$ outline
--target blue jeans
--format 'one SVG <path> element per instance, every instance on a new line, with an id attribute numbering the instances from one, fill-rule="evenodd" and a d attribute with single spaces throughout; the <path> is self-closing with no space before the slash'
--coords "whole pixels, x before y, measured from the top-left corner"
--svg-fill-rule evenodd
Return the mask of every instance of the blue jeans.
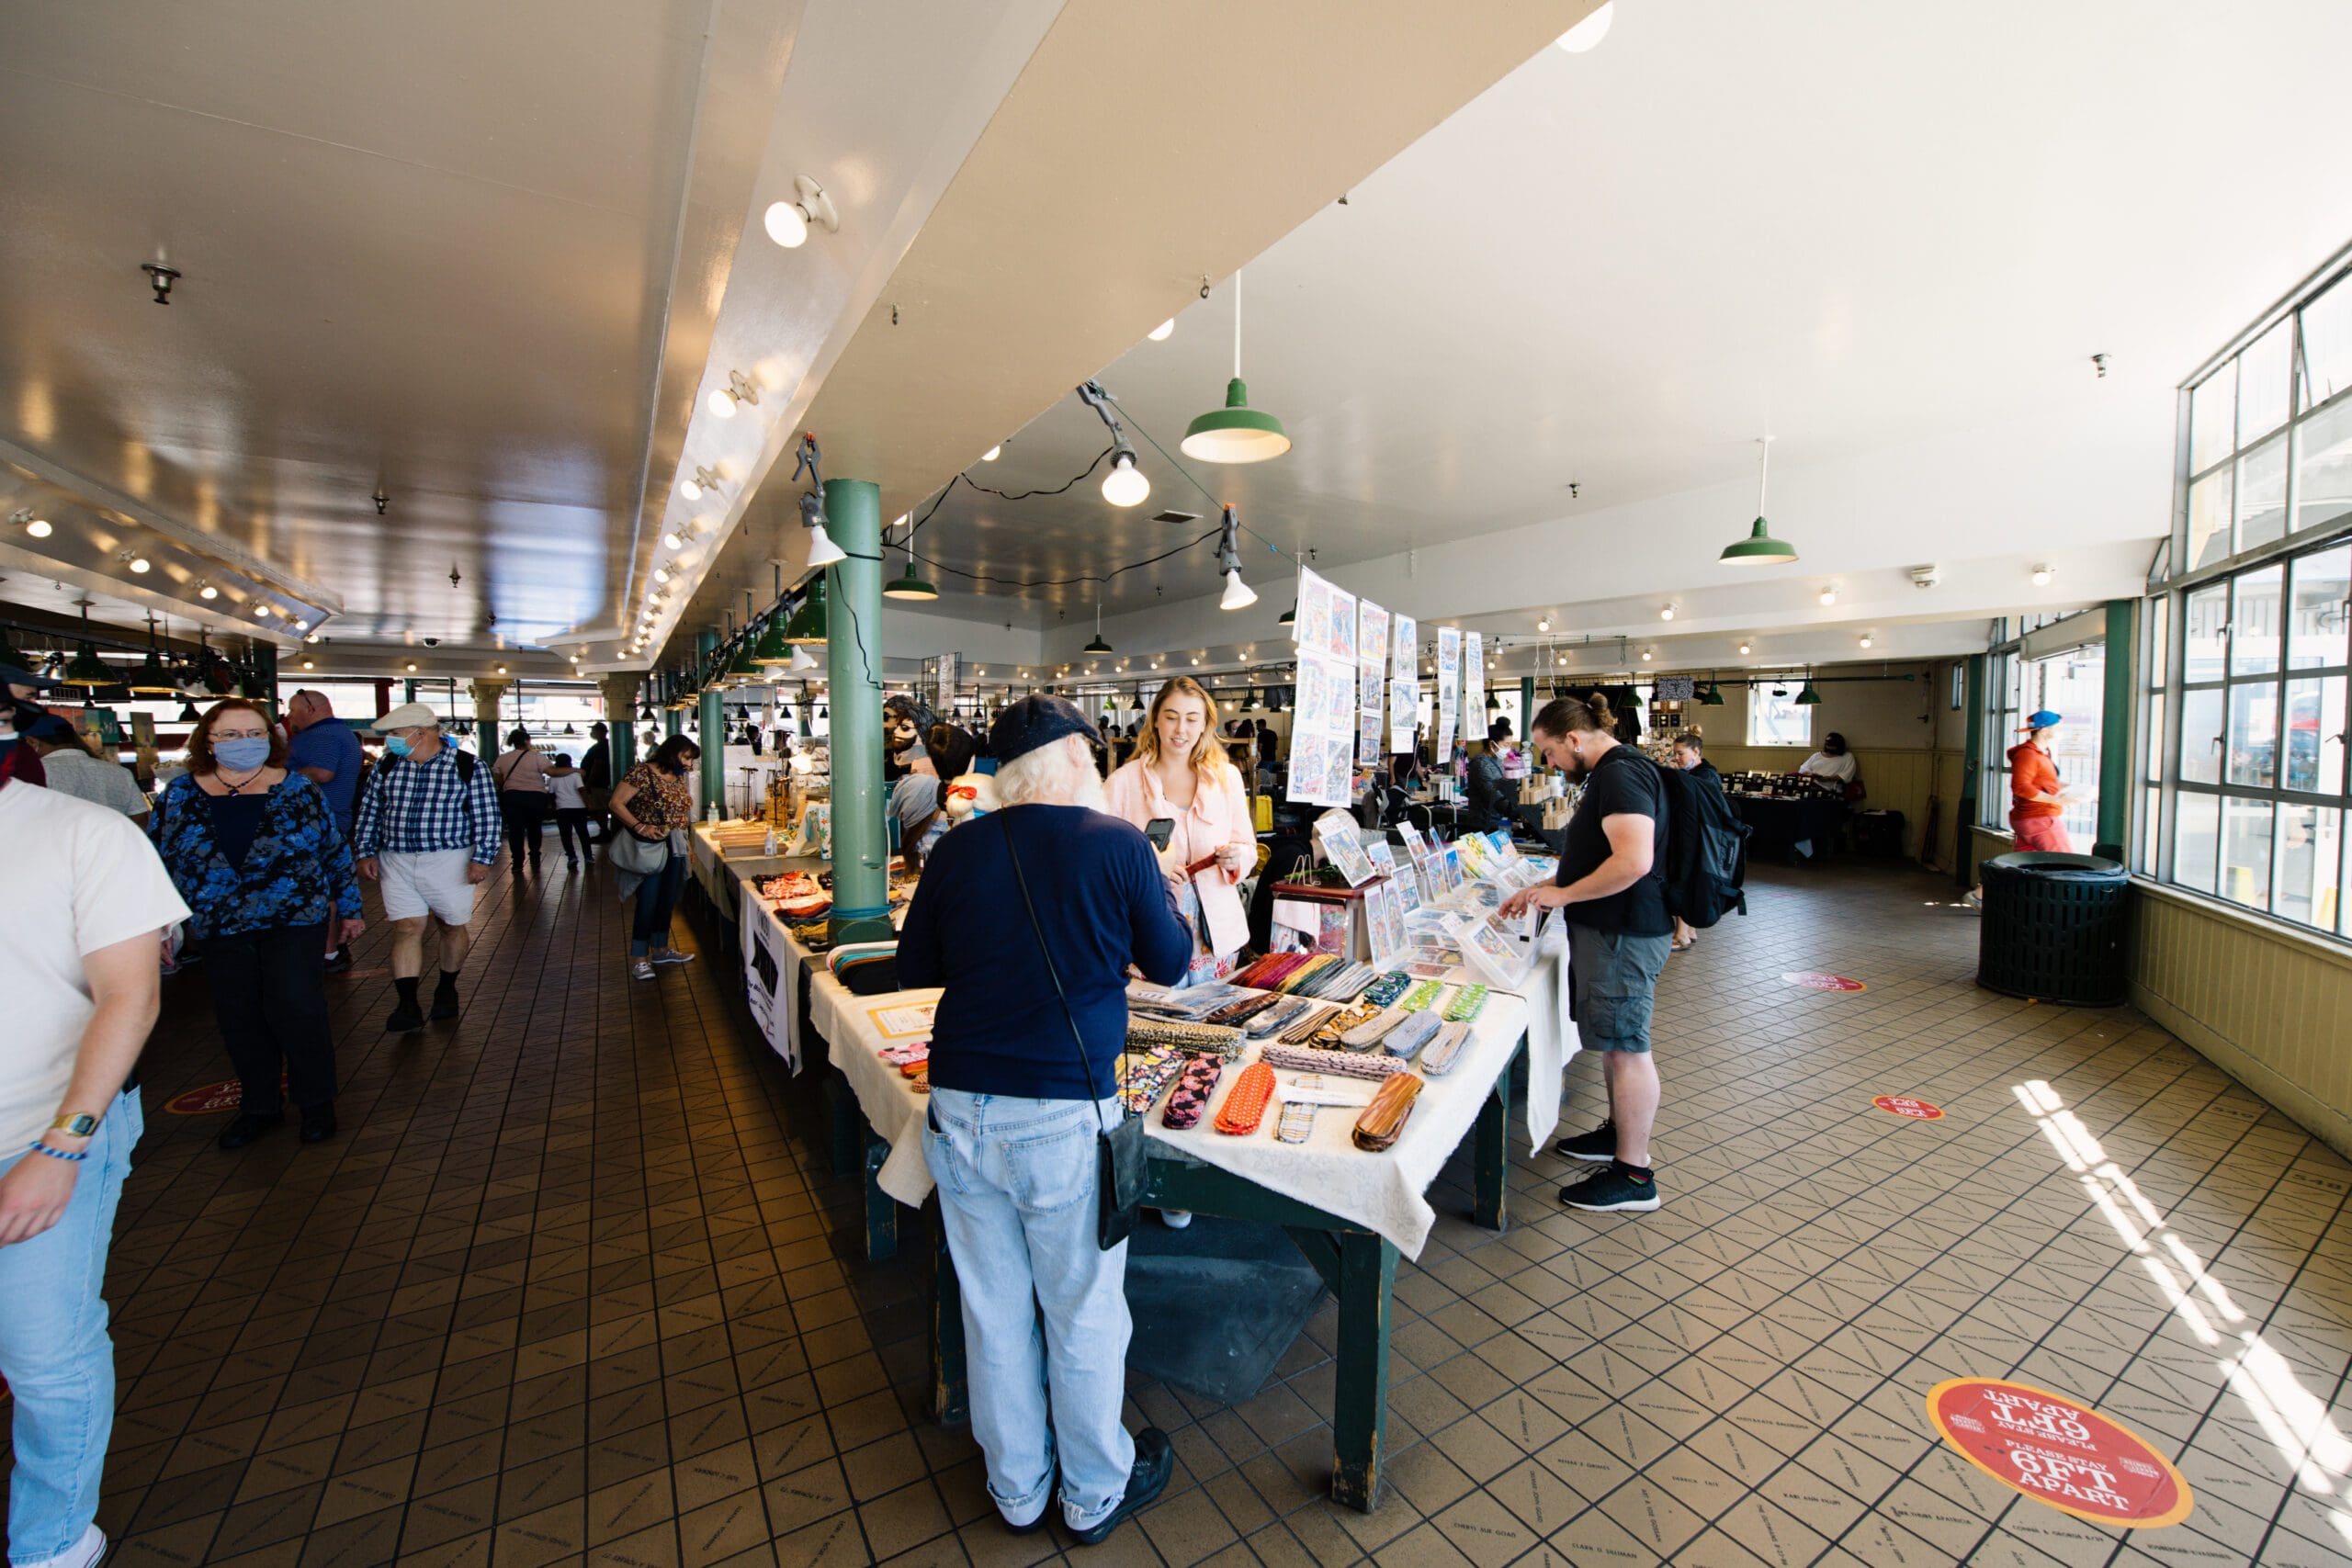
<path id="1" fill-rule="evenodd" d="M 0 1248 L 0 1370 L 13 1396 L 14 1467 L 9 1483 L 8 1540 L 11 1562 L 33 1562 L 67 1551 L 95 1520 L 114 1413 L 115 1372 L 102 1282 L 117 1206 L 144 1120 L 136 1090 L 119 1096 L 89 1144 L 89 1159 L 79 1164 L 73 1197 L 59 1224 L 28 1240 Z M 2 1172 L 20 1160 L 48 1157 L 20 1151 L 0 1162 Z"/>
<path id="2" fill-rule="evenodd" d="M 1045 1508 L 1058 1462 L 1064 1519 L 1074 1531 L 1099 1524 L 1122 1501 L 1135 1460 L 1134 1442 L 1121 1422 L 1130 1319 L 1124 1293 L 1125 1243 L 1106 1253 L 1097 1246 L 1097 1108 L 1091 1101 L 1017 1098 L 938 1089 L 932 1093 L 923 1148 L 938 1190 L 949 1247 L 960 1284 L 973 1434 L 985 1452 L 989 1494 L 1009 1522 L 1025 1526 Z M 1114 1098 L 1101 1102 L 1101 1115 L 1114 1122 L 1122 1111 Z"/>
<path id="3" fill-rule="evenodd" d="M 633 957 L 645 957 L 652 947 L 667 948 L 670 944 L 670 930 L 674 910 L 682 894 L 688 868 L 688 856 L 673 852 L 668 856 L 662 870 L 641 881 L 636 893 L 630 952 Z"/>

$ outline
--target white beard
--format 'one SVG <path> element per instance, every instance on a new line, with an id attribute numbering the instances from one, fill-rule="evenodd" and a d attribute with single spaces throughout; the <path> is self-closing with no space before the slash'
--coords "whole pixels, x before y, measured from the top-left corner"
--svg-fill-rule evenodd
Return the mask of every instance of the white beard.
<path id="1" fill-rule="evenodd" d="M 1089 767 L 1082 781 L 1073 792 L 1071 805 L 1104 813 L 1109 811 L 1106 784 L 1101 776 Z"/>

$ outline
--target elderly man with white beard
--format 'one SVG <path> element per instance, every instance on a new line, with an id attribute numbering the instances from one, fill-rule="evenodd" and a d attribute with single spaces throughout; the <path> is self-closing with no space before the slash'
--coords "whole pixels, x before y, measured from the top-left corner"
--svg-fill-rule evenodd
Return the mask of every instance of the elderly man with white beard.
<path id="1" fill-rule="evenodd" d="M 910 987 L 941 987 L 929 1055 L 930 1107 L 925 1145 L 962 1293 L 973 1430 L 986 1455 L 989 1489 L 1008 1529 L 1024 1534 L 1044 1525 L 1057 1470 L 1064 1521 L 1080 1544 L 1101 1540 L 1164 1489 L 1173 1459 L 1167 1435 L 1148 1427 L 1131 1438 L 1120 1421 L 1130 1322 L 1123 1292 L 1126 1245 L 1099 1246 L 1098 1131 L 1121 1118 L 1115 1066 L 1126 1035 L 1125 980 L 1130 964 L 1163 986 L 1183 976 L 1192 947 L 1148 839 L 1106 809 L 1104 784 L 1093 762 L 1094 728 L 1072 703 L 1035 695 L 1012 705 L 990 729 L 1000 809 L 939 840 L 918 886 L 897 951 L 899 979 Z"/>

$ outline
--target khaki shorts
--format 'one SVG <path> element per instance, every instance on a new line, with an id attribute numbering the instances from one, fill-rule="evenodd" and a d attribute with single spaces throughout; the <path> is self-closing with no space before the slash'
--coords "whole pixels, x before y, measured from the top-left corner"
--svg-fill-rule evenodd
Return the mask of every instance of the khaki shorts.
<path id="1" fill-rule="evenodd" d="M 464 926 L 469 922 L 477 888 L 467 879 L 472 852 L 463 849 L 417 852 L 384 852 L 379 856 L 385 918 L 393 920 L 418 918 L 430 913 L 447 926 Z"/>

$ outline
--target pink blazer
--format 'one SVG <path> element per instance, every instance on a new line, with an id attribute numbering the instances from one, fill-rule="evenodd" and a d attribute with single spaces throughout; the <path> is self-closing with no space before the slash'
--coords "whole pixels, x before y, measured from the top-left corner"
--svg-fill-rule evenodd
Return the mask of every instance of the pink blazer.
<path id="1" fill-rule="evenodd" d="M 1181 866 L 1205 858 L 1228 842 L 1243 847 L 1254 859 L 1257 841 L 1247 795 L 1238 771 L 1227 764 L 1198 787 L 1192 807 L 1182 811 L 1171 805 L 1146 764 L 1138 759 L 1121 766 L 1109 779 L 1106 791 L 1111 812 L 1141 829 L 1159 818 L 1173 818 L 1169 857 Z M 1240 878 L 1214 866 L 1193 878 L 1202 904 L 1204 923 L 1212 934 L 1208 946 L 1219 956 L 1237 951 L 1247 940 L 1247 918 L 1236 888 Z"/>

